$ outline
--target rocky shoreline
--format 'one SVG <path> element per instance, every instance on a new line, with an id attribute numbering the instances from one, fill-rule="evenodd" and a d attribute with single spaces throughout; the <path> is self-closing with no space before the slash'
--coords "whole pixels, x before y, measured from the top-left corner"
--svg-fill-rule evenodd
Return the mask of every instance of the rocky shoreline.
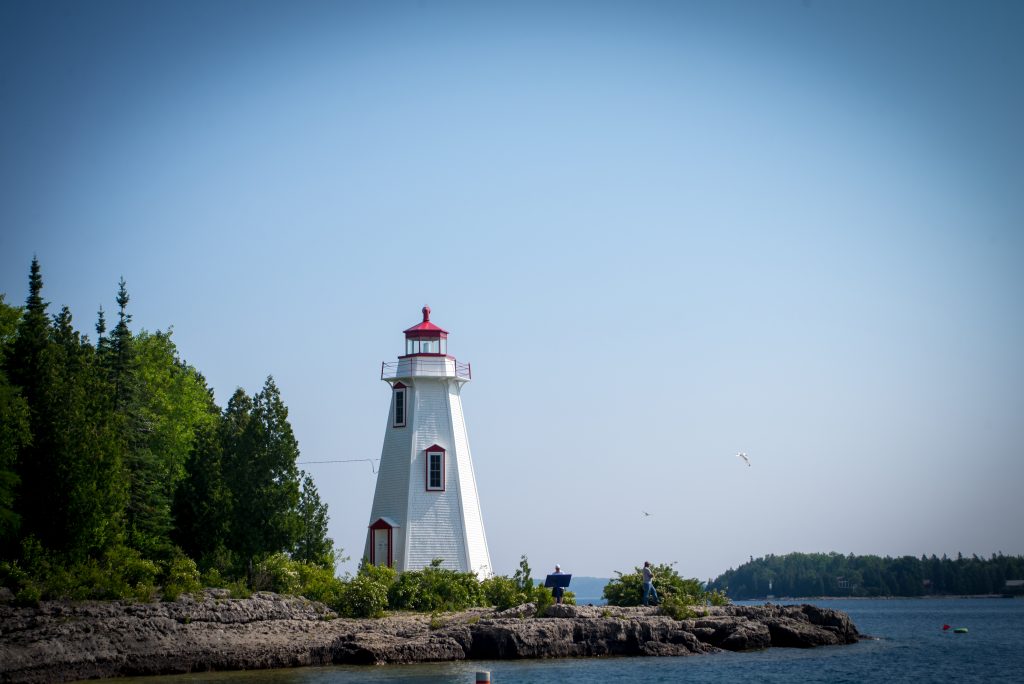
<path id="1" fill-rule="evenodd" d="M 45 602 L 34 608 L 0 604 L 0 682 L 49 682 L 111 677 L 340 664 L 374 664 L 464 660 L 614 656 L 679 656 L 780 647 L 804 648 L 855 643 L 861 636 L 846 614 L 809 605 L 727 606 L 700 608 L 701 617 L 677 621 L 652 607 L 552 606 L 544 617 L 536 618 L 532 604 L 500 612 L 482 608 L 444 615 L 400 614 L 368 620 L 341 619 L 319 602 L 261 592 L 248 599 L 226 599 L 226 592 L 209 589 L 201 599 L 186 596 L 169 603 Z"/>

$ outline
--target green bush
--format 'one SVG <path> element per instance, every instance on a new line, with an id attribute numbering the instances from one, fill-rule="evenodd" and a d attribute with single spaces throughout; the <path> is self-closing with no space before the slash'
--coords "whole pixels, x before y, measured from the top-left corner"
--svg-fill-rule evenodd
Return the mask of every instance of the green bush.
<path id="1" fill-rule="evenodd" d="M 692 606 L 693 597 L 676 595 L 672 594 L 663 598 L 659 607 L 661 613 L 677 620 L 690 619 L 698 616 Z"/>
<path id="2" fill-rule="evenodd" d="M 301 587 L 300 572 L 298 568 L 299 563 L 290 559 L 285 553 L 276 553 L 265 558 L 256 565 L 252 580 L 252 588 L 256 591 L 271 591 L 276 593 L 293 595 L 298 594 Z"/>
<path id="3" fill-rule="evenodd" d="M 127 599 L 148 600 L 152 597 L 154 584 L 159 569 L 155 563 L 141 558 L 137 551 L 124 547 L 113 547 L 101 559 L 89 558 L 70 563 L 59 555 L 45 550 L 33 539 L 28 539 L 23 547 L 24 567 L 15 562 L 0 564 L 0 581 L 16 593 L 30 582 L 34 586 L 28 595 L 38 594 L 41 599 L 83 600 L 87 599 L 110 600 Z"/>
<path id="4" fill-rule="evenodd" d="M 395 581 L 395 570 L 384 566 L 374 566 L 364 560 L 357 575 L 343 585 L 338 606 L 332 606 L 339 614 L 350 617 L 380 617 L 387 607 L 389 590 Z"/>
<path id="5" fill-rule="evenodd" d="M 225 588 L 227 584 L 227 581 L 216 567 L 212 567 L 200 573 L 200 581 L 204 588 Z"/>
<path id="6" fill-rule="evenodd" d="M 20 606 L 33 607 L 38 606 L 42 596 L 42 591 L 39 586 L 32 582 L 29 582 L 20 589 L 15 595 L 15 604 Z"/>
<path id="7" fill-rule="evenodd" d="M 428 612 L 461 610 L 469 607 L 481 605 L 487 600 L 475 573 L 455 571 L 441 567 L 441 559 L 435 559 L 430 566 L 418 571 L 407 571 L 402 573 L 391 587 L 388 596 L 389 605 L 392 609 Z"/>
<path id="8" fill-rule="evenodd" d="M 498 610 L 505 610 L 528 602 L 527 595 L 515 580 L 508 577 L 496 575 L 481 581 L 481 590 L 487 602 Z"/>
<path id="9" fill-rule="evenodd" d="M 231 598 L 238 599 L 246 599 L 250 597 L 252 593 L 252 591 L 244 580 L 239 579 L 228 583 L 226 587 L 229 590 Z"/>
<path id="10" fill-rule="evenodd" d="M 16 594 L 29 580 L 29 574 L 19 565 L 17 561 L 0 561 L 0 585 L 9 589 Z"/>
<path id="11" fill-rule="evenodd" d="M 182 593 L 199 593 L 202 589 L 199 572 L 195 562 L 186 556 L 182 555 L 174 555 L 166 564 L 163 578 L 163 588 L 162 595 L 164 600 L 171 601 L 176 600 Z"/>
<path id="12" fill-rule="evenodd" d="M 547 610 L 554 602 L 554 598 L 550 590 L 543 586 L 535 586 L 530 599 L 534 602 L 536 609 L 536 616 L 544 616 Z"/>
<path id="13" fill-rule="evenodd" d="M 729 601 L 719 592 L 707 592 L 699 579 L 683 579 L 670 564 L 660 564 L 652 567 L 654 575 L 654 585 L 662 604 L 672 596 L 688 605 L 706 605 L 710 603 L 717 605 L 725 605 L 714 601 Z M 632 573 L 626 574 L 617 571 L 618 578 L 614 578 L 604 587 L 603 594 L 609 605 L 622 606 L 633 606 L 642 604 L 642 581 L 641 568 L 637 567 Z"/>
<path id="14" fill-rule="evenodd" d="M 320 565 L 310 563 L 300 562 L 297 566 L 301 586 L 300 591 L 301 595 L 311 600 L 320 601 L 337 612 L 342 606 L 342 598 L 345 586 L 343 582 L 335 576 L 332 570 Z"/>

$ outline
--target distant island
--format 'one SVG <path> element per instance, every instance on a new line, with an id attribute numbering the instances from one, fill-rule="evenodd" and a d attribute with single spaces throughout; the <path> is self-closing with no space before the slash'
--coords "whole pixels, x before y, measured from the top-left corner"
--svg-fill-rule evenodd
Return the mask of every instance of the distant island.
<path id="1" fill-rule="evenodd" d="M 772 596 L 789 597 L 831 596 L 836 597 L 912 597 L 966 595 L 1024 595 L 1024 556 L 1009 556 L 994 553 L 989 559 L 958 554 L 956 558 L 925 556 L 882 557 L 874 555 L 846 555 L 834 553 L 794 553 L 757 558 L 727 571 L 707 584 L 707 589 L 722 591 L 732 600 L 764 599 Z"/>

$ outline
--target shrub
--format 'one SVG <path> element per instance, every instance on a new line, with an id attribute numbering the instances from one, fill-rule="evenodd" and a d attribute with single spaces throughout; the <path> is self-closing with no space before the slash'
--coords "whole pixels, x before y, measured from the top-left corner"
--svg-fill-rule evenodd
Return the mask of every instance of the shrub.
<path id="1" fill-rule="evenodd" d="M 29 581 L 29 574 L 15 561 L 0 561 L 0 586 L 6 587 L 15 593 Z"/>
<path id="2" fill-rule="evenodd" d="M 225 588 L 227 584 L 227 580 L 222 575 L 220 571 L 215 567 L 212 567 L 201 573 L 200 580 L 204 588 Z"/>
<path id="3" fill-rule="evenodd" d="M 719 592 L 707 592 L 699 580 L 682 578 L 670 564 L 660 564 L 653 567 L 655 587 L 662 603 L 671 597 L 676 597 L 689 605 L 705 605 L 714 601 L 729 601 Z M 621 606 L 630 606 L 639 605 L 642 601 L 642 577 L 640 568 L 635 568 L 633 573 L 625 574 L 617 571 L 618 578 L 614 578 L 604 587 L 603 594 L 610 605 Z M 723 602 L 714 605 L 725 605 Z"/>
<path id="4" fill-rule="evenodd" d="M 291 560 L 285 553 L 275 553 L 265 558 L 256 565 L 252 580 L 252 589 L 258 591 L 270 591 L 281 594 L 298 594 L 301 587 L 300 572 L 298 568 L 299 562 Z"/>
<path id="5" fill-rule="evenodd" d="M 345 583 L 340 598 L 339 604 L 335 609 L 341 614 L 351 617 L 379 617 L 384 614 L 384 610 L 387 606 L 388 585 L 382 580 L 380 575 L 374 576 L 369 573 L 359 572 L 349 582 Z"/>
<path id="6" fill-rule="evenodd" d="M 176 600 L 182 593 L 199 593 L 202 589 L 198 568 L 193 560 L 183 555 L 174 555 L 166 564 L 163 580 L 163 599 L 169 601 Z"/>
<path id="7" fill-rule="evenodd" d="M 731 602 L 724 591 L 716 589 L 707 593 L 708 603 L 713 606 L 720 606 L 729 605 Z"/>
<path id="8" fill-rule="evenodd" d="M 18 591 L 15 595 L 15 604 L 20 606 L 33 607 L 38 606 L 42 596 L 42 592 L 39 586 L 32 582 L 29 582 Z"/>
<path id="9" fill-rule="evenodd" d="M 117 546 L 109 550 L 104 557 L 104 562 L 111 581 L 111 585 L 105 598 L 119 598 L 123 599 L 132 598 L 143 601 L 151 600 L 155 591 L 155 584 L 160 568 L 151 560 L 143 559 L 137 550 L 122 546 Z"/>
<path id="10" fill-rule="evenodd" d="M 418 571 L 407 571 L 402 573 L 390 589 L 388 596 L 390 606 L 394 609 L 403 609 L 427 612 L 460 610 L 473 606 L 481 605 L 486 600 L 480 582 L 473 572 L 461 572 L 441 567 L 441 559 L 435 559 L 430 566 Z"/>
<path id="11" fill-rule="evenodd" d="M 669 595 L 662 599 L 659 607 L 662 614 L 666 615 L 676 620 L 682 620 L 696 617 L 697 615 L 692 607 L 693 597 L 674 595 Z"/>
<path id="12" fill-rule="evenodd" d="M 295 564 L 299 574 L 301 595 L 311 600 L 319 601 L 338 612 L 342 605 L 342 597 L 344 590 L 344 583 L 334 575 L 333 571 L 323 566 L 302 562 Z"/>
<path id="13" fill-rule="evenodd" d="M 252 591 L 244 580 L 237 580 L 227 584 L 226 588 L 229 590 L 231 598 L 240 599 L 245 599 L 251 597 Z"/>
<path id="14" fill-rule="evenodd" d="M 508 577 L 496 575 L 481 581 L 481 590 L 487 602 L 498 610 L 503 610 L 523 604 L 529 600 L 526 594 L 515 580 Z"/>

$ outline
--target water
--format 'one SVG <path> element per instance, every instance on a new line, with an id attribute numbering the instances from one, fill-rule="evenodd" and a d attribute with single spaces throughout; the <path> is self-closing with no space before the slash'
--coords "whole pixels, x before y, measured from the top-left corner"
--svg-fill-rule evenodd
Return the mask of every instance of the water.
<path id="1" fill-rule="evenodd" d="M 492 684 L 528 683 L 551 684 L 578 681 L 596 684 L 607 682 L 793 682 L 939 682 L 949 684 L 968 682 L 1024 682 L 1024 600 L 986 599 L 871 599 L 863 600 L 811 600 L 806 602 L 847 612 L 862 633 L 878 638 L 853 645 L 803 650 L 785 649 L 676 658 L 616 658 L 525 661 L 478 661 L 421 665 L 362 667 L 342 666 L 192 675 L 129 680 L 147 684 L 240 684 L 244 681 L 256 681 L 262 684 L 398 684 L 473 683 L 478 670 L 490 670 Z M 969 628 L 968 635 L 942 631 L 942 624 Z"/>

